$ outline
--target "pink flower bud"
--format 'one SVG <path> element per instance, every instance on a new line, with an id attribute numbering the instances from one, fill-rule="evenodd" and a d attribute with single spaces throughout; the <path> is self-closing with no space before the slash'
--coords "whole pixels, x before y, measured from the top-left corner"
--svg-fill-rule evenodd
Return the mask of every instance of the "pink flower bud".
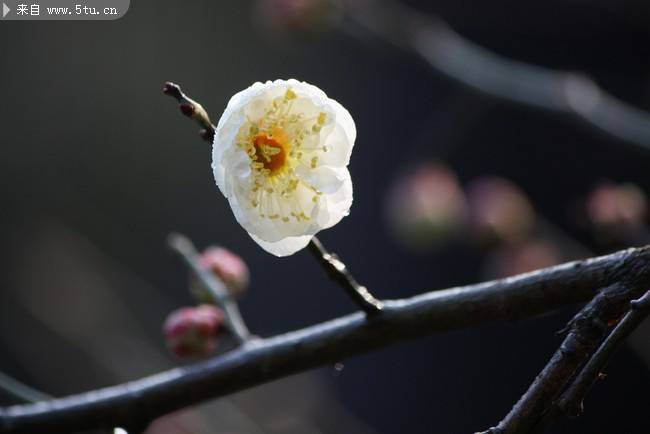
<path id="1" fill-rule="evenodd" d="M 334 9 L 328 1 L 320 0 L 257 0 L 255 18 L 258 24 L 278 36 L 284 36 L 290 33 L 315 33 L 324 28 L 331 19 L 335 18 L 336 7 Z"/>
<path id="2" fill-rule="evenodd" d="M 201 266 L 213 272 L 227 287 L 233 297 L 238 297 L 245 291 L 249 283 L 250 275 L 247 265 L 241 257 L 226 248 L 216 246 L 205 249 L 202 253 L 200 259 Z"/>
<path id="3" fill-rule="evenodd" d="M 637 186 L 632 184 L 623 184 L 619 185 L 609 184 L 601 184 L 592 191 L 587 200 L 587 215 L 592 224 L 598 229 L 612 230 L 617 231 L 631 228 L 638 228 L 644 224 L 647 216 L 647 202 L 646 197 L 642 190 Z"/>
<path id="4" fill-rule="evenodd" d="M 470 219 L 470 223 L 480 239 L 484 241 L 492 241 L 513 242 L 518 241 L 526 237 L 534 225 L 535 216 L 532 204 L 518 186 L 506 179 L 498 177 L 486 177 L 475 180 L 468 186 L 467 191 Z"/>
<path id="5" fill-rule="evenodd" d="M 389 193 L 388 200 L 388 214 L 389 220 L 395 232 L 401 240 L 415 247 L 420 247 L 438 243 L 446 239 L 458 229 L 465 219 L 465 198 L 454 173 L 444 165 L 437 163 L 430 163 L 417 168 L 410 174 L 397 180 Z"/>
<path id="6" fill-rule="evenodd" d="M 214 352 L 217 346 L 217 336 L 224 319 L 224 315 L 220 309 L 213 305 L 204 304 L 196 307 L 183 307 L 172 312 L 165 321 L 163 329 L 168 349 L 177 357 L 182 359 L 206 356 Z"/>

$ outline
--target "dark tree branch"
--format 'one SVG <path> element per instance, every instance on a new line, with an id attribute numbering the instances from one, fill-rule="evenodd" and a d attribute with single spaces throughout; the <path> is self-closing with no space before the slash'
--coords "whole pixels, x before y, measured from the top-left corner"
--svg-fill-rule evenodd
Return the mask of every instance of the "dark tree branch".
<path id="1" fill-rule="evenodd" d="M 640 299 L 630 302 L 630 309 L 603 342 L 571 384 L 562 395 L 556 404 L 557 408 L 564 414 L 570 417 L 577 417 L 583 413 L 583 401 L 589 391 L 596 381 L 614 353 L 620 348 L 627 338 L 650 314 L 650 291 L 647 291 Z"/>
<path id="2" fill-rule="evenodd" d="M 599 288 L 607 287 L 617 282 L 624 282 L 624 288 L 629 288 L 629 297 L 638 296 L 637 288 L 650 285 L 650 248 L 627 250 L 594 259 L 573 262 L 506 279 L 427 293 L 404 300 L 385 301 L 382 314 L 368 318 L 359 312 L 293 332 L 265 339 L 252 339 L 237 349 L 207 361 L 174 369 L 128 383 L 40 403 L 0 408 L 0 433 L 66 433 L 99 427 L 126 426 L 130 420 L 151 420 L 178 409 L 225 395 L 387 345 L 426 334 L 497 321 L 522 319 L 587 300 L 594 296 Z"/>
<path id="3" fill-rule="evenodd" d="M 180 234 L 175 233 L 170 235 L 168 239 L 168 244 L 172 250 L 176 252 L 211 294 L 216 304 L 224 310 L 226 322 L 230 330 L 240 343 L 244 342 L 252 337 L 240 313 L 239 309 L 224 284 L 212 273 L 200 265 L 199 258 L 199 254 L 191 241 L 186 237 Z"/>
<path id="4" fill-rule="evenodd" d="M 631 300 L 646 291 L 648 283 L 644 281 L 616 282 L 604 289 L 571 320 L 568 334 L 557 351 L 529 388 L 498 426 L 487 431 L 492 434 L 522 434 L 531 432 L 551 408 L 555 400 L 559 396 L 578 370 L 597 348 L 608 331 L 608 323 L 620 317 L 628 307 Z"/>
<path id="5" fill-rule="evenodd" d="M 206 141 L 212 143 L 216 128 L 212 123 L 206 111 L 202 106 L 202 105 L 190 98 L 182 92 L 180 86 L 171 82 L 166 82 L 163 88 L 163 93 L 176 99 L 179 103 L 179 108 L 183 114 L 192 119 L 201 127 L 199 134 Z"/>
<path id="6" fill-rule="evenodd" d="M 7 392 L 12 397 L 22 402 L 34 402 L 45 401 L 54 399 L 54 397 L 23 383 L 8 375 L 0 371 L 0 390 Z M 112 434 L 128 434 L 128 432 L 121 428 L 115 428 L 107 431 Z"/>
<path id="7" fill-rule="evenodd" d="M 352 275 L 344 263 L 340 260 L 336 254 L 329 253 L 317 237 L 313 237 L 309 244 L 308 248 L 332 280 L 333 280 L 343 288 L 357 306 L 363 310 L 366 314 L 370 315 L 380 313 L 383 307 L 382 302 L 378 300 L 363 286 L 358 283 Z"/>
<path id="8" fill-rule="evenodd" d="M 648 149 L 650 145 L 650 114 L 621 101 L 600 88 L 594 80 L 584 75 L 570 72 L 562 72 L 517 61 L 498 55 L 464 38 L 437 17 L 425 15 L 397 2 L 386 0 L 344 0 L 344 12 L 353 26 L 352 35 L 367 34 L 396 45 L 402 49 L 416 53 L 436 71 L 461 84 L 493 98 L 525 106 L 544 110 L 572 118 L 613 138 Z"/>

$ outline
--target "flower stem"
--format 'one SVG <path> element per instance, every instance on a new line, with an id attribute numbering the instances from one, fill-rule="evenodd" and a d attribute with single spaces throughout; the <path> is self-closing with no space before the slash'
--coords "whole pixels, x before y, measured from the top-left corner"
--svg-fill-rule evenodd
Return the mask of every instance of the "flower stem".
<path id="1" fill-rule="evenodd" d="M 21 401 L 30 402 L 34 402 L 46 400 L 51 398 L 50 396 L 21 382 L 2 372 L 0 372 L 0 389 L 8 393 L 12 397 Z"/>
<path id="2" fill-rule="evenodd" d="M 224 310 L 227 326 L 240 343 L 242 343 L 250 339 L 251 335 L 242 317 L 237 305 L 232 298 L 224 283 L 218 279 L 215 275 L 200 265 L 199 260 L 199 254 L 192 242 L 184 235 L 173 233 L 168 237 L 168 244 L 172 250 L 179 254 L 185 263 L 200 280 L 210 293 L 215 304 L 219 306 Z"/>
<path id="3" fill-rule="evenodd" d="M 383 307 L 383 303 L 372 295 L 367 288 L 359 284 L 354 278 L 344 263 L 339 259 L 337 255 L 329 252 L 326 249 L 317 237 L 313 237 L 308 246 L 310 251 L 325 270 L 331 279 L 338 283 L 346 292 L 350 296 L 354 303 L 368 315 L 376 314 L 382 311 Z"/>

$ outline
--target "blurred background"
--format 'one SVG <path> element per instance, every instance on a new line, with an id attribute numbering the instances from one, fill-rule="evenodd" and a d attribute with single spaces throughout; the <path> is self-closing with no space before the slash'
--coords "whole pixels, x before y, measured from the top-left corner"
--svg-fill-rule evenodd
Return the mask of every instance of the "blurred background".
<path id="1" fill-rule="evenodd" d="M 250 270 L 250 284 L 239 303 L 251 331 L 264 337 L 323 321 L 353 311 L 351 303 L 305 251 L 281 260 L 262 251 L 238 225 L 212 180 L 210 146 L 199 139 L 195 125 L 180 116 L 176 103 L 161 93 L 162 84 L 170 79 L 203 104 L 216 122 L 231 95 L 257 81 L 294 77 L 317 85 L 348 108 L 357 123 L 358 137 L 351 162 L 355 199 L 350 216 L 319 238 L 346 261 L 357 278 L 380 297 L 395 298 L 516 273 L 648 242 L 646 193 L 650 187 L 650 142 L 622 140 L 569 117 L 486 96 L 439 73 L 414 53 L 359 24 L 358 18 L 371 17 L 375 2 L 348 0 L 335 10 L 317 0 L 199 1 L 137 0 L 123 19 L 113 22 L 1 22 L 0 31 L 0 370 L 57 397 L 140 377 L 180 363 L 167 352 L 161 326 L 171 310 L 194 303 L 188 289 L 188 271 L 164 244 L 171 231 L 186 233 L 201 248 L 221 244 L 241 256 Z M 495 425 L 518 399 L 560 343 L 559 331 L 576 309 L 569 309 L 541 318 L 456 331 L 400 344 L 171 415 L 151 425 L 150 433 L 378 433 L 471 433 Z M 547 68 L 585 73 L 613 96 L 636 108 L 650 110 L 650 3 L 640 0 L 497 2 L 435 0 L 403 2 L 434 20 L 442 20 L 467 40 L 501 56 Z M 585 417 L 555 426 L 552 433 L 648 433 L 650 327 L 636 331 L 588 398 Z M 2 405 L 16 402 L 0 393 Z M 409 28 L 395 18 L 399 32 Z"/>

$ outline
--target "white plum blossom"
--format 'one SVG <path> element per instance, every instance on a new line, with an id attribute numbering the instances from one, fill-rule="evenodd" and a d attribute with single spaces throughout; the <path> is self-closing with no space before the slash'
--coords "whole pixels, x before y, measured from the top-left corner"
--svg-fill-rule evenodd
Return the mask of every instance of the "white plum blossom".
<path id="1" fill-rule="evenodd" d="M 256 83 L 232 97 L 218 123 L 214 138 L 212 167 L 216 183 L 229 202 L 236 219 L 256 242 L 267 251 L 278 256 L 287 256 L 305 247 L 316 233 L 334 225 L 348 214 L 352 201 L 352 183 L 347 167 L 356 136 L 355 124 L 348 111 L 318 88 L 309 84 L 292 79 Z"/>

